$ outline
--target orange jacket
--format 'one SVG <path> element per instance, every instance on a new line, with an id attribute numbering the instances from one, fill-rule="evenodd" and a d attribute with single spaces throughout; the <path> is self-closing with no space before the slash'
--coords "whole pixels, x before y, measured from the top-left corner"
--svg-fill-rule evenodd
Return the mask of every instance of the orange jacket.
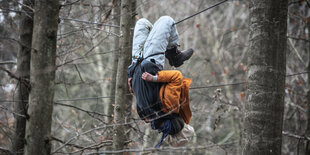
<path id="1" fill-rule="evenodd" d="M 191 79 L 183 78 L 181 72 L 180 72 L 176 70 L 164 70 L 157 73 L 158 77 L 157 82 L 160 82 L 165 83 L 162 87 L 161 85 L 160 94 L 160 98 L 163 112 L 168 112 L 172 111 L 179 114 L 183 119 L 184 119 L 185 123 L 189 124 L 192 114 L 189 104 L 189 88 L 192 81 Z"/>

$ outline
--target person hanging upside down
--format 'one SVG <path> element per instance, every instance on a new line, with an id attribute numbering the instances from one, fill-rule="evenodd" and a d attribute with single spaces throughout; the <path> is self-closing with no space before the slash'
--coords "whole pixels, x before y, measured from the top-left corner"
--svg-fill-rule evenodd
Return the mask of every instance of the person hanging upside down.
<path id="1" fill-rule="evenodd" d="M 174 70 L 163 70 L 164 66 L 165 58 L 167 58 L 171 66 L 178 67 L 191 57 L 193 53 L 193 48 L 181 52 L 178 48 L 178 35 L 174 20 L 168 16 L 163 16 L 155 22 L 154 26 L 145 18 L 138 20 L 135 26 L 134 32 L 132 52 L 132 63 L 128 68 L 128 83 L 130 91 L 136 96 L 137 110 L 139 117 L 149 124 L 150 122 L 153 129 L 163 133 L 163 135 L 160 141 L 155 147 L 158 148 L 166 137 L 169 135 L 178 135 L 183 128 L 189 124 L 192 115 L 189 104 L 189 87 L 191 83 L 191 79 L 187 79 L 183 78 L 181 72 Z"/>

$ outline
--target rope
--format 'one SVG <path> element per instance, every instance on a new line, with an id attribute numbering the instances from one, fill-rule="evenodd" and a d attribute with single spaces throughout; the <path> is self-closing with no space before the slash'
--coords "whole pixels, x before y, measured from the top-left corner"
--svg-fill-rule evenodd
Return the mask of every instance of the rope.
<path id="1" fill-rule="evenodd" d="M 194 14 L 183 19 L 179 21 L 172 25 L 176 25 L 182 22 L 195 16 L 210 9 L 215 7 L 219 5 L 228 1 L 229 0 L 224 0 L 220 2 L 213 5 L 209 7 Z"/>
<path id="2" fill-rule="evenodd" d="M 221 87 L 230 86 L 235 85 L 239 85 L 246 84 L 246 82 L 238 82 L 236 83 L 223 84 L 215 85 L 205 86 L 195 87 L 191 87 L 188 89 L 201 89 L 206 88 Z"/>
<path id="3" fill-rule="evenodd" d="M 205 86 L 193 87 L 188 88 L 191 89 L 200 89 L 207 88 L 220 87 L 231 86 L 238 85 L 242 85 L 248 83 L 246 82 L 237 82 L 235 83 L 222 84 L 214 85 Z M 289 74 L 287 74 L 286 77 L 290 77 L 303 74 L 310 73 L 309 71 L 304 71 L 302 72 L 295 73 Z"/>
<path id="4" fill-rule="evenodd" d="M 86 21 L 70 18 L 60 18 L 60 20 L 66 20 L 78 22 L 88 24 L 92 24 L 96 25 L 105 26 L 119 28 L 121 27 L 119 25 L 115 25 L 102 23 L 92 22 Z M 221 4 L 226 2 L 229 0 L 224 0 L 220 2 L 213 5 L 198 12 L 183 19 L 173 24 L 174 25 L 176 25 L 182 22 L 191 18 L 208 10 L 220 5 Z M 131 29 L 133 29 L 132 27 Z"/>
<path id="5" fill-rule="evenodd" d="M 96 100 L 106 98 L 114 98 L 114 96 L 101 96 L 97 97 L 90 97 L 82 98 L 66 99 L 61 99 L 54 101 L 56 102 L 71 101 L 75 101 L 92 100 Z M 190 89 L 203 89 L 207 88 L 222 87 L 229 86 L 242 85 L 247 83 L 245 82 L 238 82 L 234 83 L 223 84 L 213 85 L 205 86 L 193 87 L 188 88 Z M 290 74 L 287 74 L 286 77 L 290 77 L 303 74 L 310 73 L 309 71 L 303 71 L 301 72 L 294 73 Z M 22 100 L 0 100 L 0 103 L 5 102 L 19 102 Z M 127 96 L 131 95 L 129 92 L 128 94 L 124 94 Z M 25 101 L 23 102 L 28 102 L 26 101 Z"/>

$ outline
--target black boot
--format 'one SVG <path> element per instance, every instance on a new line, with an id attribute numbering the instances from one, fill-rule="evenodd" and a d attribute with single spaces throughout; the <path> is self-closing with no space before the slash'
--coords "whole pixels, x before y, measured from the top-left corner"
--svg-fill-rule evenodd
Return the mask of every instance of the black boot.
<path id="1" fill-rule="evenodd" d="M 194 51 L 193 50 L 192 48 L 186 49 L 188 50 L 181 51 L 176 48 L 178 47 L 174 47 L 174 48 L 167 50 L 166 49 L 165 56 L 169 61 L 169 64 L 172 66 L 177 67 L 181 66 L 184 62 L 185 61 L 189 59 L 192 55 Z"/>

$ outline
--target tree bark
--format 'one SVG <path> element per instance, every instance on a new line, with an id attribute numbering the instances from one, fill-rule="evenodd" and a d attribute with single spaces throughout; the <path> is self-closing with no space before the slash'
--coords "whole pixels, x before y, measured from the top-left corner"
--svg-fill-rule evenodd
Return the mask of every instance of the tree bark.
<path id="1" fill-rule="evenodd" d="M 20 79 L 18 86 L 17 94 L 16 98 L 17 102 L 15 104 L 14 111 L 19 115 L 14 115 L 15 119 L 14 126 L 15 130 L 14 133 L 14 137 L 12 143 L 12 150 L 13 154 L 17 154 L 19 155 L 23 154 L 25 139 L 26 117 L 29 96 L 30 86 L 30 67 L 31 45 L 32 41 L 33 23 L 33 14 L 31 10 L 26 6 L 33 8 L 34 0 L 24 0 L 23 2 L 22 11 L 31 12 L 26 14 L 24 12 L 21 16 L 20 27 L 19 26 L 20 35 L 20 39 L 21 47 L 19 48 L 18 55 L 17 71 L 15 72 Z"/>
<path id="2" fill-rule="evenodd" d="M 251 155 L 262 154 L 281 154 L 282 132 L 284 101 L 284 97 L 286 66 L 286 43 L 287 21 L 287 12 L 288 8 L 287 4 L 287 0 L 250 0 L 250 33 L 249 37 L 250 43 L 248 57 L 247 91 L 247 103 L 245 107 L 243 146 L 242 145 L 243 154 Z"/>
<path id="3" fill-rule="evenodd" d="M 115 36 L 113 42 L 114 40 L 114 50 L 112 56 L 113 61 L 112 64 L 112 78 L 110 90 L 110 96 L 115 96 L 116 84 L 116 78 L 118 65 L 119 53 L 119 37 Z M 121 1 L 119 0 L 114 0 L 114 7 L 112 13 L 114 19 L 113 22 L 114 25 L 120 25 L 120 9 Z M 112 105 L 116 104 L 115 103 L 115 97 L 110 99 L 107 108 L 107 115 L 110 116 L 112 115 L 114 111 L 114 107 Z M 113 28 L 113 33 L 118 34 L 120 34 L 120 29 L 118 28 Z M 111 117 L 107 117 L 107 123 L 111 123 L 113 120 L 113 118 Z"/>
<path id="4" fill-rule="evenodd" d="M 51 129 L 53 106 L 55 74 L 56 46 L 58 24 L 59 4 L 59 0 L 35 0 L 34 26 L 32 40 L 30 79 L 31 87 L 28 112 L 29 118 L 27 119 L 26 130 L 26 136 L 25 155 L 46 155 L 50 154 L 51 148 Z"/>
<path id="5" fill-rule="evenodd" d="M 122 0 L 121 3 L 121 13 L 122 15 L 120 21 L 120 54 L 118 64 L 117 76 L 116 81 L 115 106 L 114 111 L 114 121 L 116 125 L 114 129 L 113 140 L 113 150 L 122 150 L 124 147 L 124 143 L 126 139 L 125 128 L 124 124 L 125 122 L 126 113 L 126 109 L 128 102 L 126 99 L 127 89 L 128 91 L 127 80 L 128 76 L 127 75 L 127 68 L 129 64 L 126 63 L 126 59 L 131 56 L 130 32 L 131 19 L 130 14 L 130 0 Z"/>
<path id="6" fill-rule="evenodd" d="M 308 74 L 308 82 L 307 80 L 308 85 L 308 89 L 306 97 L 307 111 L 306 110 L 307 117 L 307 121 L 306 132 L 305 132 L 307 137 L 310 137 L 310 47 L 309 45 L 308 52 L 308 64 L 307 68 Z M 310 154 L 310 141 L 306 141 L 305 150 L 305 154 Z M 309 32 L 310 29 L 310 24 L 309 22 L 307 26 Z M 310 33 L 308 33 L 308 41 L 310 38 Z"/>
<path id="7" fill-rule="evenodd" d="M 130 122 L 132 117 L 131 118 L 132 106 L 133 96 L 131 95 L 126 95 L 127 104 L 126 111 L 126 117 L 125 115 L 126 120 L 124 121 L 129 122 Z M 135 21 L 136 11 L 136 0 L 131 0 L 130 3 L 130 11 L 131 21 L 130 28 L 134 27 L 135 25 L 136 19 Z M 126 132 L 127 134 L 127 141 L 130 141 L 130 137 L 132 136 L 131 127 L 130 125 L 125 126 L 128 127 Z M 126 64 L 128 64 L 128 67 L 131 63 L 132 59 L 131 53 L 127 58 L 126 60 Z M 130 38 L 129 36 L 130 41 L 130 45 L 134 44 L 133 43 L 133 32 L 134 31 L 130 30 Z M 129 88 L 127 86 L 126 91 L 127 92 L 129 92 Z"/>
<path id="8" fill-rule="evenodd" d="M 109 116 L 113 116 L 114 110 L 115 100 L 116 80 L 118 64 L 119 50 L 119 40 L 120 38 L 116 36 L 114 36 L 113 42 L 114 40 L 113 50 L 114 50 L 112 55 L 111 58 L 113 60 L 112 63 L 112 73 L 110 91 L 110 96 L 112 96 L 113 97 L 109 99 L 106 109 L 107 109 L 106 114 Z M 116 25 L 120 25 L 120 13 L 121 1 L 119 0 L 114 0 L 113 3 L 114 6 L 112 12 L 113 20 L 113 24 Z M 112 140 L 113 138 L 113 130 L 112 128 L 108 128 L 106 133 L 105 135 L 105 139 Z M 113 33 L 118 34 L 120 34 L 120 29 L 118 28 L 113 28 Z M 108 124 L 112 123 L 113 119 L 113 117 L 107 117 L 106 120 Z M 111 150 L 112 148 L 112 146 L 108 146 L 104 149 L 107 150 Z"/>

